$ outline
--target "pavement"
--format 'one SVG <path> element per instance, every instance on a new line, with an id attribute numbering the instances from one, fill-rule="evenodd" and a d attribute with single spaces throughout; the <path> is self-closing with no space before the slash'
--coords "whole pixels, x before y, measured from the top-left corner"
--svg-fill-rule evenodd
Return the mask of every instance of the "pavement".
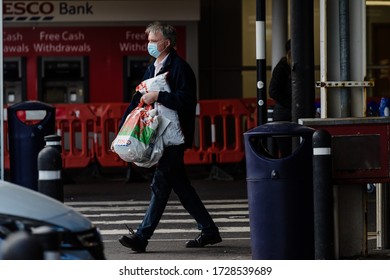
<path id="1" fill-rule="evenodd" d="M 250 260 L 252 259 L 249 239 L 243 240 L 228 240 L 224 239 L 221 243 L 211 246 L 207 246 L 203 248 L 185 248 L 184 246 L 186 239 L 172 241 L 151 238 L 145 253 L 136 253 L 122 246 L 117 242 L 104 242 L 105 247 L 106 257 L 109 260 Z"/>

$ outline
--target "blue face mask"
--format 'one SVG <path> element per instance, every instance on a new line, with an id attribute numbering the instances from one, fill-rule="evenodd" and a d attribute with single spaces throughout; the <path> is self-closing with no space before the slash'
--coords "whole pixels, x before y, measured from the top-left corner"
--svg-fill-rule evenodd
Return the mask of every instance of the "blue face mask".
<path id="1" fill-rule="evenodd" d="M 157 43 L 150 43 L 149 41 L 147 48 L 148 52 L 152 57 L 157 58 L 160 56 L 161 52 L 159 50 L 158 52 L 158 47 Z"/>

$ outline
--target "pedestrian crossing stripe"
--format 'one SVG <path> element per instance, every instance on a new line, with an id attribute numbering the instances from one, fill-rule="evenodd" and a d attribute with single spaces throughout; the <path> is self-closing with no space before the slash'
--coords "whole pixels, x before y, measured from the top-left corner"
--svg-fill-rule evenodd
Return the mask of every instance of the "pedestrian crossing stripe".
<path id="1" fill-rule="evenodd" d="M 65 202 L 66 205 L 76 207 L 85 205 L 86 206 L 98 205 L 102 206 L 125 205 L 148 205 L 150 201 L 143 201 L 128 200 L 124 201 L 73 201 L 69 201 Z M 224 200 L 202 200 L 205 205 L 212 203 L 214 204 L 223 203 L 243 203 L 247 205 L 248 201 L 247 199 L 228 199 Z M 168 205 L 181 205 L 180 201 L 174 200 L 168 201 Z"/>
<path id="2" fill-rule="evenodd" d="M 158 238 L 153 237 L 153 238 L 147 241 L 152 242 L 176 242 L 181 241 L 185 242 L 189 240 L 189 238 Z M 250 237 L 237 237 L 239 236 L 232 237 L 228 237 L 224 236 L 223 239 L 223 241 L 232 240 L 232 241 L 245 240 L 250 240 Z M 103 242 L 106 243 L 113 243 L 113 242 L 117 243 L 118 241 L 118 239 L 104 239 Z M 121 235 L 123 235 L 122 233 Z"/>
<path id="3" fill-rule="evenodd" d="M 131 224 L 135 224 L 137 225 L 141 223 L 143 221 L 139 220 L 118 220 L 114 221 L 110 220 L 111 221 L 94 221 L 94 224 L 98 226 L 101 225 L 115 225 L 119 224 L 122 225 L 127 224 L 127 225 Z M 245 222 L 245 223 L 249 222 L 249 218 L 213 218 L 214 222 L 218 223 Z M 191 219 L 168 219 L 170 220 L 165 219 L 161 219 L 159 223 L 166 223 L 164 224 L 171 223 L 181 223 L 179 224 L 189 223 L 193 224 L 195 222 Z"/>
<path id="4" fill-rule="evenodd" d="M 172 229 L 161 229 L 157 228 L 154 233 L 155 234 L 165 234 L 186 233 L 199 233 L 199 229 L 176 229 L 178 228 Z M 245 233 L 250 231 L 249 226 L 247 227 L 218 227 L 220 233 Z M 124 235 L 129 233 L 127 229 L 107 229 L 105 230 L 100 230 L 101 235 Z"/>
<path id="5" fill-rule="evenodd" d="M 131 213 L 125 212 L 123 213 L 92 213 L 94 214 L 88 213 L 83 213 L 83 217 L 84 216 L 88 218 L 105 218 L 129 216 L 143 216 L 146 214 L 143 212 L 135 212 Z M 209 211 L 210 216 L 222 216 L 220 215 L 232 217 L 249 215 L 249 211 L 247 210 L 239 210 L 235 211 Z M 188 212 L 164 212 L 163 216 L 189 216 Z"/>
<path id="6" fill-rule="evenodd" d="M 147 209 L 148 205 L 140 206 L 119 206 L 113 205 L 109 207 L 107 206 L 97 206 L 99 207 L 93 206 L 84 206 L 72 207 L 75 209 L 80 212 L 100 212 L 103 210 L 107 212 L 124 211 L 143 211 Z M 248 208 L 248 204 L 205 204 L 206 209 L 243 209 Z M 176 205 L 168 204 L 165 209 L 168 210 L 184 210 L 183 206 L 179 205 Z"/>

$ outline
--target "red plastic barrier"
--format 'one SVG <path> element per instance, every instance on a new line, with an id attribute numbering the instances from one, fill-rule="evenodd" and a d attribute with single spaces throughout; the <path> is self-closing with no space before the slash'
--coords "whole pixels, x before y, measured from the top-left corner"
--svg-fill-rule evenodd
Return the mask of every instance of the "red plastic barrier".
<path id="1" fill-rule="evenodd" d="M 114 103 L 112 104 L 103 104 L 99 106 L 94 109 L 95 113 L 99 120 L 99 122 L 96 126 L 96 130 L 95 153 L 98 161 L 101 166 L 106 167 L 123 167 L 127 166 L 127 162 L 120 159 L 118 155 L 110 150 L 111 143 L 115 138 L 119 130 L 118 129 L 119 124 L 124 112 L 129 105 L 126 103 Z"/>
<path id="2" fill-rule="evenodd" d="M 227 163 L 240 162 L 244 157 L 243 132 L 247 130 L 253 126 L 253 113 L 255 112 L 250 110 L 249 101 L 245 101 L 241 99 L 225 99 L 223 100 L 201 100 L 198 104 L 199 108 L 198 121 L 198 129 L 196 135 L 195 144 L 193 148 L 185 152 L 185 162 L 188 164 L 213 163 Z"/>
<path id="3" fill-rule="evenodd" d="M 251 129 L 257 126 L 258 126 L 257 121 L 257 111 L 258 107 L 256 98 L 243 98 L 242 101 L 248 110 L 249 114 L 250 112 L 251 117 L 250 121 L 248 123 L 248 129 Z M 272 99 L 268 99 L 267 102 L 267 122 L 273 121 L 273 108 L 275 105 L 275 101 Z"/>
<path id="4" fill-rule="evenodd" d="M 212 160 L 205 147 L 205 141 L 204 132 L 203 134 L 205 123 L 204 125 L 203 119 L 200 115 L 199 110 L 200 112 L 200 103 L 198 103 L 197 108 L 197 112 L 195 128 L 194 144 L 192 149 L 187 149 L 185 152 L 184 156 L 184 160 L 186 164 L 207 164 L 211 163 Z"/>
<path id="5" fill-rule="evenodd" d="M 63 168 L 80 168 L 87 167 L 90 163 L 94 161 L 94 144 L 95 126 L 97 122 L 97 118 L 91 109 L 89 104 L 56 104 L 56 124 L 57 134 L 62 137 L 63 161 Z"/>
<path id="6" fill-rule="evenodd" d="M 243 98 L 245 99 L 241 99 L 241 100 L 243 103 L 248 112 L 249 116 L 250 116 L 247 121 L 247 130 L 254 128 L 257 124 L 257 99 L 255 98 Z"/>

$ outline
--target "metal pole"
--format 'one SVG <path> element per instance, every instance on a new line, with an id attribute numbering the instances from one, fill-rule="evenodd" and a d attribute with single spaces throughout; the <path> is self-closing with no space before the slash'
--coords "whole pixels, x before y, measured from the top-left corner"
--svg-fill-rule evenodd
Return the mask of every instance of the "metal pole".
<path id="1" fill-rule="evenodd" d="M 321 82 L 327 82 L 327 18 L 326 20 L 327 14 L 327 7 L 326 0 L 320 0 L 320 76 Z M 321 118 L 327 118 L 327 92 L 326 87 L 321 87 L 320 90 L 321 112 Z"/>
<path id="2" fill-rule="evenodd" d="M 272 69 L 274 69 L 277 64 L 280 60 L 286 54 L 285 45 L 288 39 L 288 4 L 287 0 L 272 0 L 272 53 Z"/>
<path id="3" fill-rule="evenodd" d="M 257 104 L 258 108 L 257 113 L 257 120 L 258 126 L 267 122 L 267 109 L 266 76 L 266 55 L 265 46 L 266 42 L 265 29 L 265 0 L 256 0 L 256 47 L 257 81 Z"/>
<path id="4" fill-rule="evenodd" d="M 3 82 L 3 20 L 1 20 L 0 23 L 0 67 L 0 100 L 0 107 L 1 111 L 0 118 L 0 180 L 4 180 L 4 126 L 4 112 L 3 87 L 4 83 Z M 4 1 L 0 0 L 0 15 L 3 15 L 3 2 Z"/>
<path id="5" fill-rule="evenodd" d="M 312 0 L 291 0 L 291 22 L 290 26 L 291 30 L 291 43 L 292 65 L 292 121 L 297 123 L 300 118 L 313 118 L 315 115 L 315 89 L 314 66 L 314 5 Z"/>
<path id="6" fill-rule="evenodd" d="M 348 81 L 351 79 L 350 74 L 350 50 L 349 17 L 349 0 L 339 0 L 339 14 L 340 46 L 340 81 Z M 342 87 L 340 90 L 340 97 L 341 117 L 351 117 L 351 92 L 350 88 L 346 87 Z"/>
<path id="7" fill-rule="evenodd" d="M 351 80 L 360 81 L 364 81 L 367 75 L 366 70 L 367 57 L 366 44 L 367 41 L 366 36 L 366 4 L 364 0 L 355 1 L 355 0 L 351 2 L 349 13 L 350 17 L 350 44 L 351 48 L 350 53 L 350 63 L 351 65 L 350 70 Z M 351 89 L 351 117 L 366 117 L 366 87 L 356 87 Z"/>
<path id="8" fill-rule="evenodd" d="M 326 130 L 318 130 L 313 133 L 313 188 L 314 222 L 315 259 L 324 260 L 328 260 L 335 259 L 334 252 L 334 230 L 333 207 L 333 196 L 332 173 L 331 135 Z"/>

